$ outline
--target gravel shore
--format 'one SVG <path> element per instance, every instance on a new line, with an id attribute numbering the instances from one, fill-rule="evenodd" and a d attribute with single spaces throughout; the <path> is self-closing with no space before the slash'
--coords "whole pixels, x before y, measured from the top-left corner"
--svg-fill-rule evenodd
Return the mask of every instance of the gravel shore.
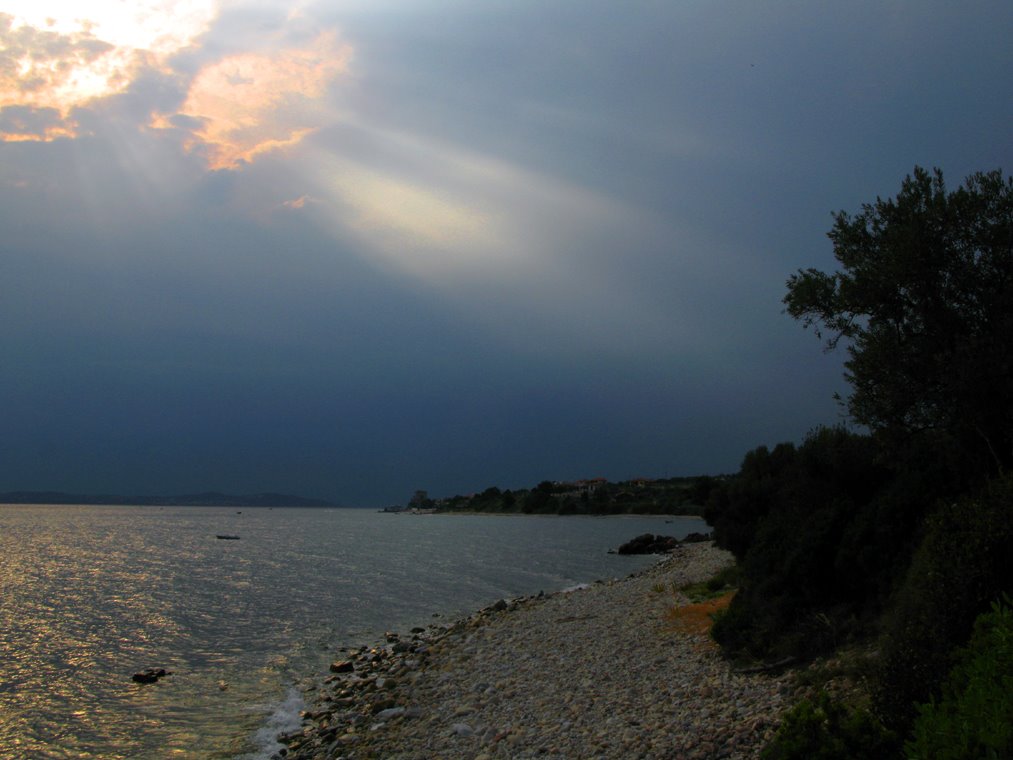
<path id="1" fill-rule="evenodd" d="M 316 703 L 305 713 L 303 729 L 284 738 L 286 760 L 383 758 L 492 760 L 498 758 L 755 758 L 789 702 L 787 677 L 735 673 L 706 635 L 680 624 L 673 609 L 689 602 L 677 589 L 708 578 L 732 562 L 730 554 L 705 543 L 683 545 L 653 567 L 622 580 L 596 583 L 578 590 L 500 602 L 449 626 L 431 626 L 402 635 L 388 634 L 386 646 L 349 651 L 331 666 L 334 673 L 306 697 Z"/>

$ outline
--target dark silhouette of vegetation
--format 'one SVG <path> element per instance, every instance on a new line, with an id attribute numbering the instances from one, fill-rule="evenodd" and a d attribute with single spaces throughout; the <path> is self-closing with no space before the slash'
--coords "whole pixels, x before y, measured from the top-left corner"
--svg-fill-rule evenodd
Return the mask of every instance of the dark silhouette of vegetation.
<path id="1" fill-rule="evenodd" d="M 846 404 L 853 420 L 894 439 L 921 431 L 944 430 L 954 436 L 963 450 L 977 452 L 981 469 L 991 475 L 1013 465 L 1013 339 L 1013 179 L 1003 179 L 1001 171 L 974 174 L 955 192 L 947 192 L 941 171 L 917 168 L 904 181 L 896 198 L 863 205 L 860 214 L 837 213 L 830 235 L 841 270 L 831 275 L 811 268 L 791 276 L 784 301 L 789 314 L 815 329 L 832 349 L 844 338 L 848 343 L 847 378 L 853 390 Z"/>
<path id="2" fill-rule="evenodd" d="M 937 699 L 977 616 L 1013 586 L 1013 318 L 1013 183 L 997 171 L 971 176 L 958 190 L 948 193 L 941 172 L 916 168 L 895 198 L 864 205 L 859 214 L 837 213 L 830 235 L 840 270 L 829 274 L 811 268 L 790 276 L 784 301 L 788 313 L 816 332 L 828 350 L 846 344 L 847 412 L 866 432 L 821 427 L 797 445 L 762 446 L 746 454 L 739 473 L 712 489 L 705 513 L 718 543 L 734 552 L 740 564 L 740 589 L 713 632 L 728 655 L 767 659 L 789 655 L 803 660 L 852 642 L 877 642 L 879 652 L 872 713 L 860 713 L 826 700 L 798 708 L 767 757 L 897 757 L 901 746 L 883 738 L 910 736 L 917 704 Z"/>
<path id="3" fill-rule="evenodd" d="M 426 498 L 424 506 L 442 512 L 516 513 L 569 515 L 576 514 L 606 515 L 623 514 L 700 515 L 712 491 L 724 483 L 724 477 L 705 475 L 659 479 L 636 479 L 627 481 L 611 482 L 602 478 L 574 481 L 542 481 L 530 489 L 502 490 L 491 486 L 480 493 L 437 499 Z M 413 499 L 408 508 L 417 508 L 424 505 Z"/>
<path id="4" fill-rule="evenodd" d="M 871 438 L 839 428 L 820 428 L 810 434 L 799 448 L 784 443 L 775 448 L 776 456 L 768 455 L 764 446 L 746 455 L 740 475 L 720 494 L 716 494 L 705 514 L 714 529 L 715 540 L 734 551 L 742 566 L 741 589 L 714 628 L 714 638 L 732 653 L 760 658 L 813 655 L 842 643 L 863 616 L 881 566 L 859 570 L 856 564 L 861 558 L 848 551 L 854 526 L 872 521 L 868 513 L 876 509 L 875 498 L 888 481 L 889 473 L 877 462 L 877 450 Z M 755 498 L 760 519 L 740 520 Z M 754 530 L 748 540 L 740 534 L 743 521 Z M 877 558 L 890 563 L 889 555 Z"/>
<path id="5" fill-rule="evenodd" d="M 875 696 L 878 712 L 889 725 L 907 729 L 915 715 L 914 703 L 930 701 L 953 665 L 956 650 L 968 641 L 976 617 L 989 609 L 990 604 L 1013 586 L 1013 476 L 991 483 L 980 495 L 966 497 L 954 503 L 942 503 L 926 522 L 924 536 L 897 595 L 896 604 L 886 622 L 880 675 Z"/>
<path id="6" fill-rule="evenodd" d="M 772 452 L 765 446 L 761 446 L 745 454 L 738 476 L 728 483 L 726 488 L 714 488 L 709 496 L 704 516 L 714 529 L 715 538 L 721 546 L 733 552 L 739 560 L 743 559 L 754 540 L 758 524 L 774 507 L 785 474 L 795 461 L 795 446 L 789 442 L 777 445 Z"/>

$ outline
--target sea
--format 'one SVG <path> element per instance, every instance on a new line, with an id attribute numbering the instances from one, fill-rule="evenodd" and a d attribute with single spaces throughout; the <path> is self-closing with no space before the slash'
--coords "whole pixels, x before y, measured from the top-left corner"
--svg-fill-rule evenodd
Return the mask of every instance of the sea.
<path id="1" fill-rule="evenodd" d="M 304 705 L 301 686 L 323 677 L 342 647 L 378 644 L 385 631 L 447 623 L 503 598 L 566 590 L 597 580 L 623 577 L 658 559 L 607 553 L 642 532 L 681 537 L 707 528 L 698 517 L 415 515 L 344 509 L 4 505 L 0 507 L 0 759 L 43 758 L 172 758 L 266 760 L 279 749 L 277 734 L 296 729 Z M 131 675 L 147 668 L 163 668 L 171 674 L 150 685 L 133 682 Z"/>

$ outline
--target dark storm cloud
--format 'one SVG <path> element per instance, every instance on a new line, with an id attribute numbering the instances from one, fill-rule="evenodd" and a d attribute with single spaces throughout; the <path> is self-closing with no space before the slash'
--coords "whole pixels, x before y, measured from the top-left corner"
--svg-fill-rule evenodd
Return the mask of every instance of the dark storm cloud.
<path id="1" fill-rule="evenodd" d="M 196 43 L 116 94 L 68 112 L 80 127 L 78 139 L 0 145 L 0 348 L 4 353 L 0 487 L 89 491 L 286 490 L 372 504 L 403 500 L 417 487 L 436 495 L 533 484 L 544 478 L 657 476 L 734 470 L 746 448 L 800 437 L 815 424 L 837 422 L 841 364 L 780 312 L 785 278 L 799 266 L 831 267 L 830 212 L 893 193 L 914 164 L 942 166 L 953 186 L 970 172 L 1009 164 L 1010 82 L 1009 5 L 979 2 L 956 9 L 934 3 L 733 6 L 709 3 L 514 3 L 370 3 L 234 6 Z M 286 114 L 269 98 L 240 114 L 297 139 L 211 172 L 209 138 L 228 140 L 228 110 L 213 111 L 193 90 L 197 81 L 223 82 L 233 102 L 289 86 L 303 110 Z M 52 114 L 19 105 L 2 117 L 42 135 Z M 320 67 L 322 51 L 341 51 L 341 66 Z"/>

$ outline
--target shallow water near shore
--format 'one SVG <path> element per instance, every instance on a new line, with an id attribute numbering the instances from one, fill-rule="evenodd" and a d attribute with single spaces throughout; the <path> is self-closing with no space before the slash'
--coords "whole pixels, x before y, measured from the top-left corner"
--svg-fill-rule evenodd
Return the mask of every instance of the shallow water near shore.
<path id="1" fill-rule="evenodd" d="M 58 506 L 0 506 L 0 756 L 35 758 L 253 758 L 270 756 L 274 736 L 302 706 L 294 684 L 324 671 L 338 646 L 374 643 L 387 629 L 399 629 L 464 615 L 499 598 L 554 591 L 601 578 L 622 577 L 653 562 L 654 558 L 610 556 L 606 551 L 645 531 L 679 537 L 705 528 L 698 518 L 392 515 L 351 509 L 269 509 Z M 153 685 L 134 684 L 130 674 L 147 667 L 164 667 L 173 674 Z M 240 541 L 217 540 L 218 535 L 240 535 Z"/>

